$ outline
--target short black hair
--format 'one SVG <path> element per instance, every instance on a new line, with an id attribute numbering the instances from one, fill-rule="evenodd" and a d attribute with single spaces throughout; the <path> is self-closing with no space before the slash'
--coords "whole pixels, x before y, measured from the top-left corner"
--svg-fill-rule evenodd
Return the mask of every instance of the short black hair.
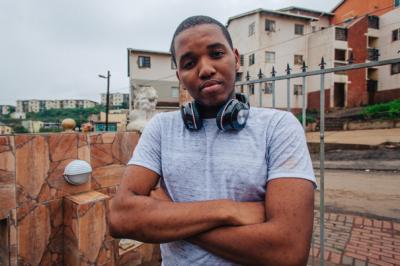
<path id="1" fill-rule="evenodd" d="M 233 45 L 231 37 L 226 27 L 221 23 L 213 18 L 212 18 L 208 16 L 199 15 L 195 16 L 192 16 L 187 18 L 179 24 L 173 36 L 170 48 L 171 56 L 172 54 L 172 59 L 176 66 L 175 48 L 174 44 L 176 36 L 187 29 L 191 28 L 192 27 L 204 24 L 213 24 L 220 28 L 223 34 L 228 42 L 229 46 L 233 49 Z"/>

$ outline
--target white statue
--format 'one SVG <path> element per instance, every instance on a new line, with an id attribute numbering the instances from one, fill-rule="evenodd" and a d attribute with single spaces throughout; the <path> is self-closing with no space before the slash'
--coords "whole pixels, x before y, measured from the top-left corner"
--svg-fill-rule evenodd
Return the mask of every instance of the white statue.
<path id="1" fill-rule="evenodd" d="M 134 106 L 133 110 L 129 113 L 129 123 L 127 126 L 127 131 L 138 131 L 142 132 L 147 122 L 155 115 L 156 111 L 157 98 L 158 98 L 156 90 L 152 87 L 149 86 L 145 87 L 140 87 L 134 90 Z"/>

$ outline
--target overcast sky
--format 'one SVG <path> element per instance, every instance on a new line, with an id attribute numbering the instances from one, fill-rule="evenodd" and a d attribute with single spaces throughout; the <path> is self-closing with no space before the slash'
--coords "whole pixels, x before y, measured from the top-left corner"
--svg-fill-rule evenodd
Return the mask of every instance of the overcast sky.
<path id="1" fill-rule="evenodd" d="M 111 92 L 128 92 L 129 81 L 127 77 L 127 48 L 167 51 L 175 28 L 186 17 L 199 14 L 211 16 L 225 24 L 229 17 L 258 8 L 276 9 L 294 5 L 329 12 L 341 0 L 301 0 L 197 0 L 147 0 L 143 1 L 129 0 L 0 0 L 0 104 L 8 104 L 15 105 L 16 99 L 90 99 L 99 102 L 100 96 L 106 89 L 106 80 L 98 78 L 97 74 L 106 74 L 107 69 L 111 71 Z"/>

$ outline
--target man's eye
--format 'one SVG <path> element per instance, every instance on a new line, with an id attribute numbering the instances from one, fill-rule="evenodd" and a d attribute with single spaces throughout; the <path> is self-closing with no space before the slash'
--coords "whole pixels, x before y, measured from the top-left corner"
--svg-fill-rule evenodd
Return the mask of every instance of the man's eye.
<path id="1" fill-rule="evenodd" d="M 186 61 L 188 62 L 184 62 L 183 67 L 184 69 L 188 69 L 194 66 L 194 62 L 192 61 Z"/>
<path id="2" fill-rule="evenodd" d="M 222 51 L 212 51 L 211 56 L 214 58 L 219 58 L 223 56 L 224 54 L 224 52 Z"/>

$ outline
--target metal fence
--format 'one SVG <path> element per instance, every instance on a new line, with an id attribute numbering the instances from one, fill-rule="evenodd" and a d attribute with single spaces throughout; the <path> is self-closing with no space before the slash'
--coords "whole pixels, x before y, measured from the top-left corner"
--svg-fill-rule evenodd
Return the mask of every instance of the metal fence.
<path id="1" fill-rule="evenodd" d="M 320 120 L 320 182 L 319 186 L 320 192 L 320 255 L 320 265 L 324 265 L 324 247 L 325 237 L 324 228 L 325 206 L 325 201 L 324 197 L 325 191 L 324 176 L 325 166 L 325 110 L 325 74 L 332 73 L 341 72 L 350 70 L 367 68 L 395 64 L 400 63 L 400 58 L 391 59 L 378 61 L 379 54 L 374 53 L 373 61 L 365 63 L 353 64 L 353 59 L 349 58 L 349 64 L 347 65 L 330 68 L 325 68 L 326 63 L 322 56 L 319 66 L 320 70 L 308 71 L 305 63 L 303 61 L 302 72 L 298 73 L 292 73 L 289 64 L 287 64 L 286 71 L 286 75 L 276 76 L 276 72 L 274 67 L 272 66 L 271 77 L 265 77 L 261 69 L 258 74 L 258 79 L 251 80 L 248 71 L 246 77 L 246 81 L 242 82 L 237 82 L 234 86 L 248 86 L 254 88 L 254 84 L 260 84 L 259 97 L 259 105 L 263 107 L 262 98 L 263 100 L 261 85 L 266 82 L 272 82 L 272 98 L 271 107 L 276 109 L 276 96 L 275 85 L 276 81 L 286 80 L 287 94 L 287 110 L 291 112 L 291 104 L 290 85 L 291 79 L 298 78 L 302 78 L 302 123 L 305 130 L 306 126 L 307 90 L 306 83 L 306 77 L 318 75 L 320 76 Z"/>

